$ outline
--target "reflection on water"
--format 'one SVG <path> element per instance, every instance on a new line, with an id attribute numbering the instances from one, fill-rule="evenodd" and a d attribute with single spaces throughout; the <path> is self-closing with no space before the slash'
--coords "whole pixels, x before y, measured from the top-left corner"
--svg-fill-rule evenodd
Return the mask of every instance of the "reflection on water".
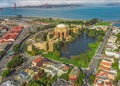
<path id="1" fill-rule="evenodd" d="M 81 53 L 84 53 L 87 49 L 88 51 L 88 45 L 89 43 L 93 43 L 96 42 L 96 38 L 92 38 L 87 35 L 85 33 L 82 35 L 76 40 L 70 43 L 66 44 L 62 47 L 61 52 L 62 57 L 65 57 L 70 58 L 71 56 L 78 55 Z"/>

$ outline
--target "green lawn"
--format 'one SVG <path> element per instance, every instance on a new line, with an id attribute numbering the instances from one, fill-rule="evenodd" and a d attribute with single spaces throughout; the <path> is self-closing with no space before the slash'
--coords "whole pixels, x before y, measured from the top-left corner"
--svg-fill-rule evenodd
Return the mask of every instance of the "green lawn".
<path id="1" fill-rule="evenodd" d="M 109 22 L 100 22 L 96 24 L 96 26 L 100 25 L 111 26 L 111 23 Z"/>

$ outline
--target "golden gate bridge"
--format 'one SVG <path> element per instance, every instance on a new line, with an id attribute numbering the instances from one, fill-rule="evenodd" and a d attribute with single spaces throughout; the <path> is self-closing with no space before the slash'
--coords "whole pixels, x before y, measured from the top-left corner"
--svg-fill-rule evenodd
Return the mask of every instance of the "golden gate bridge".
<path id="1" fill-rule="evenodd" d="M 16 10 L 17 7 L 16 4 L 15 0 L 14 1 L 14 8 L 13 6 L 14 10 Z M 0 12 L 3 12 L 4 9 L 2 8 L 0 8 Z"/>

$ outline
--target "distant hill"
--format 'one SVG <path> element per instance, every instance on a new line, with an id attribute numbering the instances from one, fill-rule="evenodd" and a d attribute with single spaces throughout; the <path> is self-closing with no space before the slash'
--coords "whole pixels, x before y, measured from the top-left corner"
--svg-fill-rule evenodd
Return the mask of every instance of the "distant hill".
<path id="1" fill-rule="evenodd" d="M 70 4 L 58 5 L 51 5 L 47 4 L 49 5 L 45 5 L 33 6 L 23 6 L 18 8 L 53 8 L 66 7 L 74 7 L 85 6 L 81 4 Z"/>
<path id="2" fill-rule="evenodd" d="M 104 4 L 107 6 L 120 6 L 120 3 L 110 3 L 108 4 Z"/>

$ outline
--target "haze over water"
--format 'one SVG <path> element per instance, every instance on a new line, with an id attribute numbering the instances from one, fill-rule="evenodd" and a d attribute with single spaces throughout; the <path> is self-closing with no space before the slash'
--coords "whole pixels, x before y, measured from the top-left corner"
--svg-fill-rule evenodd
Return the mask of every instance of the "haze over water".
<path id="1" fill-rule="evenodd" d="M 58 8 L 17 8 L 17 10 L 15 10 L 12 8 L 5 8 L 4 7 L 3 12 L 0 12 L 0 16 L 17 16 L 15 15 L 20 14 L 24 16 L 30 16 L 45 17 L 54 17 L 61 18 L 76 19 L 86 19 L 84 20 L 88 19 L 97 18 L 105 20 L 119 20 L 120 18 L 120 6 L 107 6 L 100 5 L 96 6 L 88 6 L 78 7 L 74 7 Z"/>

